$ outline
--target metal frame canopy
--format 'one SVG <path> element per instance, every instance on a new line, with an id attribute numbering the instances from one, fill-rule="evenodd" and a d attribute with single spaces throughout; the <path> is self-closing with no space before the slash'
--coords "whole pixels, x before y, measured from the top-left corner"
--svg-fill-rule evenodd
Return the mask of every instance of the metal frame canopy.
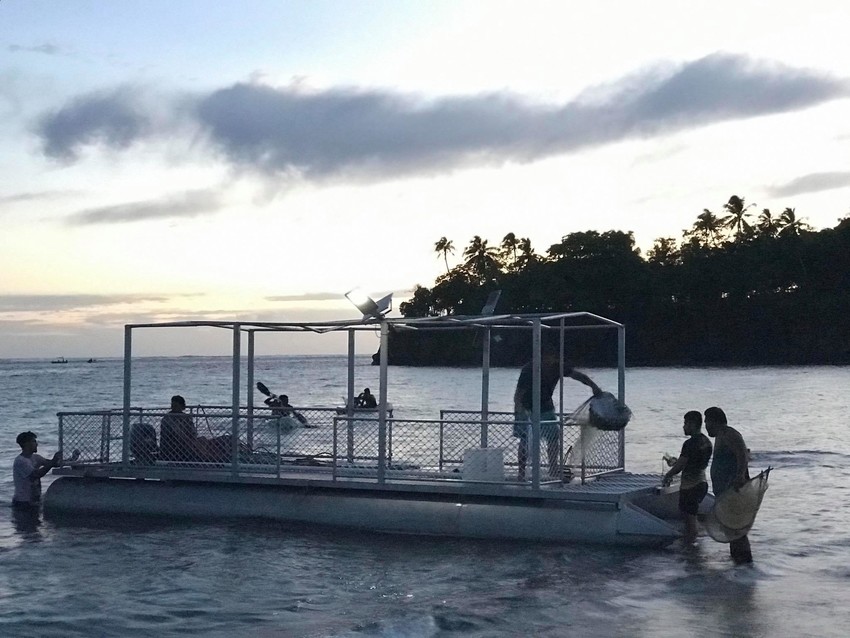
<path id="1" fill-rule="evenodd" d="M 484 422 L 488 419 L 491 330 L 496 329 L 532 330 L 533 409 L 532 414 L 532 438 L 539 442 L 540 414 L 540 380 L 542 332 L 554 330 L 560 332 L 560 362 L 562 374 L 564 363 L 564 332 L 568 330 L 616 329 L 618 334 L 618 399 L 623 404 L 625 400 L 625 326 L 619 322 L 588 312 L 553 312 L 488 315 L 452 315 L 410 318 L 380 316 L 354 320 L 303 322 L 265 322 L 214 320 L 201 320 L 130 324 L 125 325 L 124 340 L 123 437 L 123 459 L 127 462 L 129 454 L 132 366 L 132 335 L 134 330 L 152 328 L 213 327 L 232 331 L 232 431 L 234 470 L 238 456 L 238 430 L 240 411 L 241 359 L 241 335 L 247 333 L 247 405 L 250 413 L 253 409 L 254 360 L 256 333 L 279 332 L 323 333 L 348 332 L 348 407 L 353 406 L 355 342 L 356 331 L 380 329 L 380 381 L 378 408 L 379 432 L 379 457 L 385 458 L 387 401 L 388 337 L 391 330 L 403 331 L 480 330 L 483 336 L 481 418 Z M 539 485 L 539 445 L 532 445 L 532 484 Z M 620 459 L 624 458 L 623 437 L 620 438 Z M 378 468 L 378 480 L 383 483 L 383 466 Z"/>

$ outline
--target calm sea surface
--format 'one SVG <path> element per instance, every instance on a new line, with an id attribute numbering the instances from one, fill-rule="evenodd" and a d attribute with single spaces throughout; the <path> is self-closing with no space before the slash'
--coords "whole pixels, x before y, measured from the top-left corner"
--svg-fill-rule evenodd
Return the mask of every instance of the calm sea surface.
<path id="1" fill-rule="evenodd" d="M 660 473 L 662 452 L 677 452 L 681 444 L 681 416 L 686 410 L 722 406 L 753 452 L 751 471 L 774 466 L 769 489 L 751 537 L 755 565 L 734 567 L 726 547 L 701 536 L 697 550 L 622 550 L 600 547 L 387 536 L 257 522 L 196 522 L 131 519 L 44 521 L 35 529 L 16 525 L 9 507 L 0 507 L 0 636 L 389 636 L 847 636 L 850 625 L 850 432 L 850 367 L 798 367 L 731 369 L 631 369 L 627 374 L 627 402 L 636 416 L 627 428 L 627 470 Z M 12 495 L 11 468 L 19 430 L 38 432 L 41 454 L 53 454 L 57 445 L 57 411 L 121 406 L 122 364 L 117 359 L 52 365 L 47 361 L 0 361 L 0 500 L 8 504 Z M 230 359 L 189 357 L 139 359 L 134 366 L 134 405 L 166 407 L 171 394 L 182 393 L 189 403 L 228 404 Z M 439 408 L 477 409 L 481 398 L 479 370 L 390 368 L 390 397 L 399 418 L 437 418 Z M 335 405 L 346 392 L 344 357 L 270 357 L 257 359 L 257 377 L 275 391 L 287 393 L 294 405 Z M 517 371 L 496 369 L 491 378 L 491 409 L 509 409 Z M 356 386 L 377 388 L 377 370 L 364 358 L 358 361 Z M 577 406 L 586 396 L 583 385 L 565 384 L 565 406 Z M 587 370 L 602 387 L 616 388 L 615 370 Z"/>

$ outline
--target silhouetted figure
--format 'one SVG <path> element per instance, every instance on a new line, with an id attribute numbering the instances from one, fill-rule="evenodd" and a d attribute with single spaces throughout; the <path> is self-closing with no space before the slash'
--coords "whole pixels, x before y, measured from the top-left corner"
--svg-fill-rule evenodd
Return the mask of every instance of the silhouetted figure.
<path id="1" fill-rule="evenodd" d="M 171 410 L 161 419 L 160 434 L 160 457 L 166 460 L 181 461 L 188 461 L 195 460 L 197 456 L 197 431 L 191 416 L 185 413 L 186 403 L 184 398 L 178 394 L 171 398 Z"/>
<path id="2" fill-rule="evenodd" d="M 367 387 L 358 396 L 355 401 L 355 407 L 358 408 L 373 409 L 377 407 L 377 400 L 368 387 Z"/>
<path id="3" fill-rule="evenodd" d="M 672 467 L 664 476 L 663 483 L 668 486 L 675 475 L 681 472 L 682 476 L 679 492 L 679 510 L 682 514 L 685 522 L 684 544 L 692 544 L 697 538 L 697 516 L 700 504 L 706 496 L 708 489 L 705 471 L 712 453 L 712 442 L 701 432 L 702 424 L 702 414 L 697 411 L 689 411 L 684 416 L 683 432 L 688 438 L 683 444 L 679 457 L 672 463 Z"/>
<path id="4" fill-rule="evenodd" d="M 18 434 L 16 441 L 21 448 L 21 452 L 15 459 L 13 463 L 13 475 L 14 491 L 12 506 L 17 510 L 37 510 L 41 500 L 41 483 L 40 479 L 52 469 L 61 465 L 63 461 L 62 452 L 58 451 L 49 460 L 36 453 L 38 449 L 37 435 L 29 430 Z M 79 451 L 75 450 L 69 461 L 75 461 L 79 456 Z"/>
<path id="5" fill-rule="evenodd" d="M 303 425 L 307 423 L 307 419 L 300 413 L 295 410 L 293 406 L 289 403 L 289 399 L 287 395 L 272 395 L 263 401 L 272 409 L 272 416 L 290 416 L 296 419 L 299 423 Z"/>
<path id="6" fill-rule="evenodd" d="M 715 441 L 714 453 L 710 471 L 713 492 L 716 498 L 731 489 L 739 489 L 749 480 L 748 463 L 748 452 L 744 439 L 738 431 L 728 425 L 725 413 L 718 407 L 711 407 L 704 411 L 706 431 Z M 730 542 L 730 555 L 736 563 L 749 563 L 753 560 L 749 541 L 747 535 Z"/>
<path id="7" fill-rule="evenodd" d="M 559 463 L 558 455 L 559 445 L 560 422 L 556 414 L 552 396 L 555 388 L 561 377 L 559 354 L 552 352 L 548 352 L 543 355 L 541 363 L 540 396 L 540 429 L 541 441 L 546 440 L 550 476 L 557 476 Z M 532 419 L 533 379 L 532 362 L 528 362 L 522 369 L 518 379 L 514 396 L 515 423 L 513 427 L 513 436 L 518 438 L 518 480 L 525 480 L 528 450 L 529 423 Z M 603 391 L 586 375 L 566 365 L 562 376 L 571 378 L 591 388 L 595 396 Z"/>

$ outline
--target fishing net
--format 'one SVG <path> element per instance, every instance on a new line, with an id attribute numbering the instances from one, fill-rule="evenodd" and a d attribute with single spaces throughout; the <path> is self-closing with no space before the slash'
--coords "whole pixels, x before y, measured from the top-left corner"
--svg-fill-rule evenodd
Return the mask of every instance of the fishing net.
<path id="1" fill-rule="evenodd" d="M 571 420 L 581 426 L 589 426 L 598 430 L 611 431 L 617 431 L 623 429 L 628 423 L 632 415 L 631 410 L 623 404 L 612 394 L 607 391 L 591 397 L 577 408 L 571 415 Z"/>
<path id="2" fill-rule="evenodd" d="M 629 408 L 621 404 L 613 394 L 604 392 L 588 399 L 572 412 L 569 421 L 569 425 L 579 425 L 579 434 L 568 453 L 567 464 L 579 465 L 593 464 L 594 460 L 598 460 L 598 450 L 597 441 L 602 444 L 601 438 L 604 431 L 618 431 L 623 429 L 629 421 L 632 414 Z"/>
<path id="3" fill-rule="evenodd" d="M 568 465 L 578 465 L 590 464 L 594 456 L 594 448 L 596 441 L 601 437 L 601 432 L 592 426 L 586 425 L 581 425 L 579 429 L 579 434 L 565 456 L 565 463 Z"/>
<path id="4" fill-rule="evenodd" d="M 704 522 L 704 526 L 708 534 L 716 541 L 723 543 L 729 543 L 746 535 L 752 527 L 768 486 L 768 479 L 771 468 L 768 468 L 755 477 L 749 480 L 739 489 L 730 488 L 715 498 L 715 502 Z"/>

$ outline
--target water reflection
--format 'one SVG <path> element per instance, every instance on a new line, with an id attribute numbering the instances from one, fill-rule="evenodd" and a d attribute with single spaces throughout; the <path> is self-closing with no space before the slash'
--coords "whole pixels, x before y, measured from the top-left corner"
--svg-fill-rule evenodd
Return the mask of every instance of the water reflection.
<path id="1" fill-rule="evenodd" d="M 10 507 L 12 525 L 16 536 L 18 536 L 22 542 L 30 543 L 37 542 L 44 540 L 41 528 L 42 523 L 40 510 L 37 508 L 26 509 L 22 508 Z"/>
<path id="2" fill-rule="evenodd" d="M 707 628 L 721 635 L 745 635 L 750 636 L 767 635 L 761 615 L 763 607 L 758 604 L 759 580 L 756 568 L 751 565 L 744 565 L 733 568 L 726 567 L 725 571 L 716 573 L 714 578 L 708 578 L 705 594 L 699 612 L 708 623 Z"/>

